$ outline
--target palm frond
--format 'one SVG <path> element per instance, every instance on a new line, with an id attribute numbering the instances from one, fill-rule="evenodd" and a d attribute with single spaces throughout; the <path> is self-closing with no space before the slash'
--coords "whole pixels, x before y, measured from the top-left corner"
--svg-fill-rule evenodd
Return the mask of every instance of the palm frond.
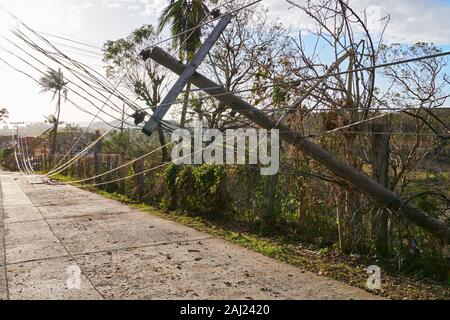
<path id="1" fill-rule="evenodd" d="M 68 90 L 67 88 L 68 82 L 64 78 L 63 72 L 59 68 L 57 71 L 53 69 L 48 69 L 44 76 L 40 78 L 39 82 L 42 88 L 41 93 L 45 93 L 49 92 L 53 93 L 52 99 L 53 101 L 58 93 L 62 91 L 67 100 L 67 94 Z"/>
<path id="2" fill-rule="evenodd" d="M 159 24 L 158 29 L 160 33 L 164 28 L 170 24 L 170 30 L 172 35 L 175 36 L 173 40 L 173 46 L 180 46 L 180 58 L 191 57 L 195 51 L 200 46 L 202 33 L 201 28 L 196 29 L 191 32 L 186 32 L 198 26 L 204 19 L 208 15 L 209 11 L 204 0 L 171 0 L 166 8 L 165 7 L 159 19 Z"/>

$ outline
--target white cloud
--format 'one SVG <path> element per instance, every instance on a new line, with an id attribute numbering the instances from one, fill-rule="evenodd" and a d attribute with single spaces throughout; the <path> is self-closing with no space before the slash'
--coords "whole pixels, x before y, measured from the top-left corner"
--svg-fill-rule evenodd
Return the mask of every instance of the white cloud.
<path id="1" fill-rule="evenodd" d="M 124 8 L 131 11 L 139 11 L 139 15 L 148 16 L 159 17 L 163 9 L 167 4 L 169 0 L 102 0 L 101 9 L 119 9 Z M 133 13 L 128 16 L 136 17 L 136 13 Z"/>
<path id="2" fill-rule="evenodd" d="M 144 5 L 144 9 L 142 13 L 142 14 L 146 16 L 155 16 L 159 17 L 162 11 L 167 5 L 167 1 L 165 0 L 138 0 Z"/>
<path id="3" fill-rule="evenodd" d="M 349 5 L 358 12 L 361 17 L 367 16 L 369 29 L 375 35 L 379 34 L 385 25 L 379 20 L 389 15 L 391 19 L 385 34 L 385 40 L 389 42 L 407 42 L 411 43 L 420 41 L 427 42 L 432 42 L 443 45 L 450 44 L 450 18 L 450 3 L 443 0 L 350 0 Z M 133 11 L 133 16 L 139 15 L 157 17 L 161 14 L 162 9 L 166 6 L 169 0 L 101 0 L 101 9 L 124 9 Z M 285 0 L 263 0 L 263 6 L 269 9 L 269 17 L 295 27 L 305 26 L 307 18 L 302 15 L 300 9 L 293 7 Z M 92 2 L 86 2 L 82 8 L 92 8 Z M 301 3 L 305 0 L 295 0 Z"/>
<path id="4" fill-rule="evenodd" d="M 84 9 L 89 9 L 94 7 L 94 6 L 91 2 L 87 2 L 85 3 L 80 7 Z"/>
<path id="5" fill-rule="evenodd" d="M 139 0 L 103 0 L 103 4 L 102 4 L 101 8 L 106 9 L 115 9 L 122 8 L 126 6 L 132 5 L 137 2 L 139 2 Z"/>
<path id="6" fill-rule="evenodd" d="M 405 42 L 412 43 L 420 41 L 427 42 L 433 42 L 440 45 L 450 44 L 450 18 L 450 3 L 442 0 L 350 0 L 349 5 L 363 18 L 366 14 L 370 31 L 375 34 L 379 33 L 383 28 L 383 23 L 378 20 L 390 14 L 390 22 L 386 30 L 385 36 L 385 40 L 389 42 Z M 303 19 L 298 8 L 289 9 L 290 4 L 282 0 L 266 0 L 262 3 L 270 10 L 269 14 L 274 18 L 278 18 L 283 22 L 289 25 L 296 26 L 301 25 Z M 297 0 L 300 4 L 304 0 Z"/>
<path id="7" fill-rule="evenodd" d="M 66 10 L 67 17 L 66 24 L 69 29 L 74 31 L 78 31 L 81 29 L 82 25 L 82 14 L 81 7 L 80 7 L 76 5 L 70 5 Z"/>
<path id="8" fill-rule="evenodd" d="M 450 44 L 450 35 L 448 31 L 450 28 L 450 3 L 439 0 L 397 0 L 393 1 L 387 0 L 359 0 L 354 2 L 354 7 L 361 11 L 370 6 L 378 8 L 379 12 L 378 14 L 382 16 L 390 15 L 391 19 L 386 31 L 386 40 L 393 42 L 433 42 L 437 44 Z M 371 27 L 377 29 L 376 25 Z"/>

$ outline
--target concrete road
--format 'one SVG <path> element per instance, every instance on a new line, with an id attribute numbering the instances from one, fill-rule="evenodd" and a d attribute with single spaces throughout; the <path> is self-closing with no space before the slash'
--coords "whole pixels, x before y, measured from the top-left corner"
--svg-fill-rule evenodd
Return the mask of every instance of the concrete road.
<path id="1" fill-rule="evenodd" d="M 0 299 L 372 299 L 377 298 L 362 290 L 313 274 L 253 252 L 176 223 L 155 217 L 143 212 L 134 210 L 123 204 L 70 186 L 41 183 L 40 178 L 29 178 L 13 173 L 0 172 L 1 192 L 0 227 Z"/>

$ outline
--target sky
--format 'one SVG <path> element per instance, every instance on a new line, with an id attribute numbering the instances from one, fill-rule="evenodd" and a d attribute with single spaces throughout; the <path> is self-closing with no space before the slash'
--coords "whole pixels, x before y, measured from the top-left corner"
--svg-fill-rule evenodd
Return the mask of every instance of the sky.
<path id="1" fill-rule="evenodd" d="M 64 50 L 74 58 L 101 71 L 101 53 L 99 48 L 105 41 L 127 36 L 132 30 L 144 24 L 156 24 L 162 8 L 167 4 L 168 0 L 41 0 L 37 1 L 25 0 L 0 0 L 0 6 L 6 8 L 31 27 L 39 31 L 69 38 L 91 44 L 95 47 L 84 47 L 89 53 L 76 50 L 65 46 Z M 367 15 L 370 31 L 375 33 L 382 31 L 383 25 L 379 20 L 390 14 L 390 23 L 385 33 L 385 41 L 412 43 L 419 41 L 432 42 L 445 49 L 449 49 L 450 41 L 450 1 L 437 0 L 350 0 L 350 4 L 358 13 Z M 6 107 L 10 113 L 10 121 L 38 122 L 43 121 L 44 117 L 54 112 L 55 106 L 50 94 L 41 94 L 40 89 L 36 83 L 6 66 L 0 60 L 0 108 Z M 302 25 L 302 20 L 298 13 L 298 9 L 292 8 L 285 0 L 263 0 L 263 5 L 269 9 L 269 18 L 296 27 Z M 70 105 L 64 105 L 61 117 L 62 121 L 71 122 L 91 121 L 92 117 L 83 113 Z M 0 9 L 0 46 L 4 47 L 8 45 L 2 37 L 13 38 L 10 31 L 11 19 Z M 0 50 L 0 57 L 11 62 L 18 63 L 14 58 Z M 74 45 L 55 38 L 48 38 L 58 42 Z"/>

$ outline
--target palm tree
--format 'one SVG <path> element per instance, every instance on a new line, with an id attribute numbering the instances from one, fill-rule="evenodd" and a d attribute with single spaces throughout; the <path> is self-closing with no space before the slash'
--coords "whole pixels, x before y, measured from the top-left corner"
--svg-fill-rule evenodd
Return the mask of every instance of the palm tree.
<path id="1" fill-rule="evenodd" d="M 6 108 L 2 108 L 0 111 L 0 121 L 7 121 L 5 120 L 9 118 L 9 112 Z"/>
<path id="2" fill-rule="evenodd" d="M 173 42 L 174 47 L 179 47 L 179 56 L 180 60 L 188 62 L 192 59 L 196 51 L 201 45 L 201 41 L 202 31 L 200 27 L 196 28 L 198 26 L 202 23 L 209 13 L 209 10 L 206 5 L 204 0 L 170 0 L 169 4 L 163 11 L 159 23 L 159 33 L 169 24 L 171 33 L 174 37 Z M 185 94 L 180 124 L 181 128 L 185 126 L 188 103 L 191 89 L 191 84 L 188 83 Z"/>
<path id="3" fill-rule="evenodd" d="M 57 103 L 55 115 L 56 116 L 52 116 L 53 134 L 51 151 L 50 156 L 52 160 L 56 152 L 57 140 L 57 132 L 59 123 L 61 108 L 61 101 L 62 95 L 66 101 L 68 92 L 67 86 L 68 82 L 65 81 L 63 73 L 60 68 L 58 71 L 49 68 L 45 75 L 41 78 L 39 82 L 42 88 L 42 93 L 51 92 L 53 93 L 52 102 L 57 96 Z"/>

